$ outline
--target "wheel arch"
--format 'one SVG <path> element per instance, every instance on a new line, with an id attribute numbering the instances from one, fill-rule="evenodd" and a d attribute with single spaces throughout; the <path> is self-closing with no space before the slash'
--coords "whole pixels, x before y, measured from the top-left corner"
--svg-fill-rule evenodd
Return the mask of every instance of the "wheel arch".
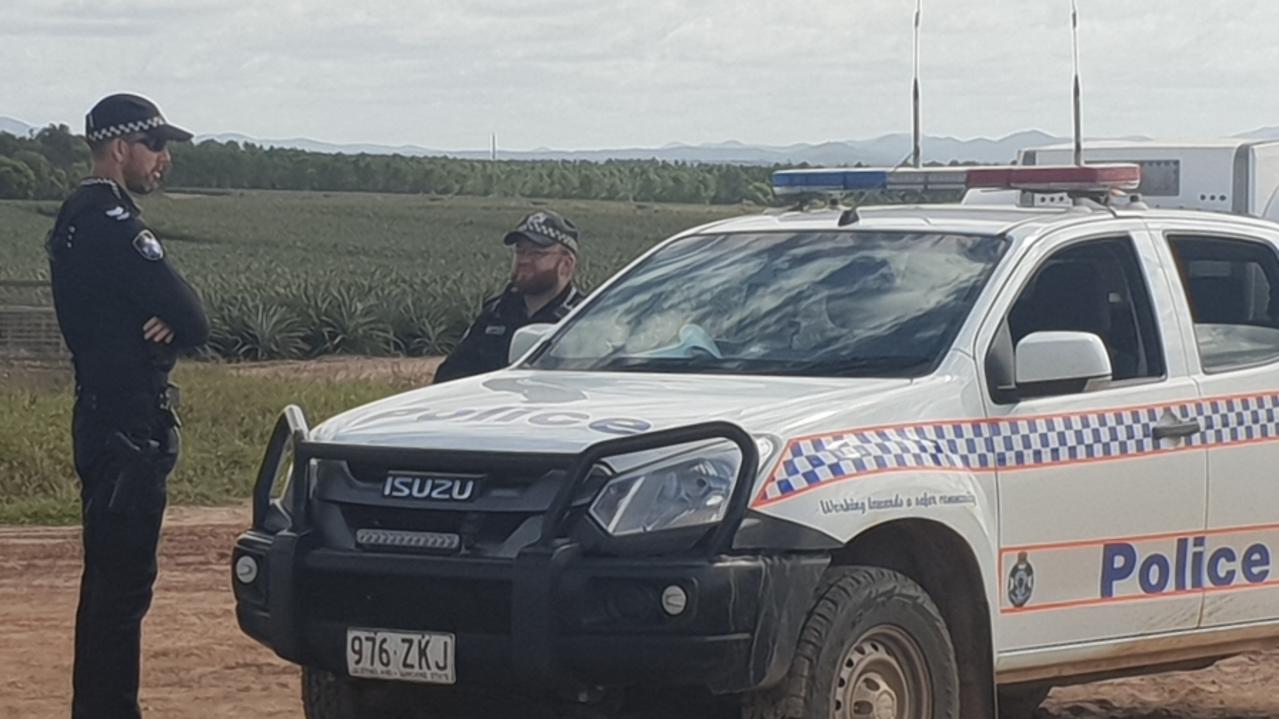
<path id="1" fill-rule="evenodd" d="M 991 570 L 985 568 L 971 545 L 958 531 L 938 521 L 917 518 L 892 520 L 869 528 L 832 553 L 832 566 L 874 566 L 899 572 L 917 582 L 934 601 L 946 623 L 956 650 L 960 676 L 961 716 L 993 716 L 995 705 L 993 600 Z"/>

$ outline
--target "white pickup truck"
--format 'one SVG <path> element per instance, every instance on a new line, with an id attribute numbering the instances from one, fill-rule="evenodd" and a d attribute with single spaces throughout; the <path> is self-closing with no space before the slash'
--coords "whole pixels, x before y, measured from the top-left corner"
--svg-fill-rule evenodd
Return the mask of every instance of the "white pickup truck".
<path id="1" fill-rule="evenodd" d="M 557 326 L 522 329 L 514 363 L 505 370 L 386 398 L 310 428 L 295 407 L 282 415 L 257 484 L 253 527 L 238 540 L 233 558 L 238 619 L 248 634 L 301 666 L 307 717 L 447 716 L 440 707 L 503 692 L 606 714 L 616 698 L 654 691 L 709 697 L 728 713 L 754 719 L 933 719 L 1029 716 L 1051 686 L 1123 674 L 1202 664 L 1279 639 L 1279 227 L 1256 218 L 1105 203 L 1113 187 L 1136 185 L 1125 172 L 1049 168 L 901 171 L 778 175 L 779 192 L 833 183 L 845 189 L 959 182 L 1090 195 L 1064 207 L 912 206 L 786 212 L 738 218 L 692 229 L 662 243 L 615 276 Z"/>

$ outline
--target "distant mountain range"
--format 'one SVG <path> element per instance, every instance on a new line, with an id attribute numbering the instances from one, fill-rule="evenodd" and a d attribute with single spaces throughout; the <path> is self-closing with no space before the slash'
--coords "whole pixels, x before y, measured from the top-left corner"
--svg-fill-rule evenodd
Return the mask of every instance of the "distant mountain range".
<path id="1" fill-rule="evenodd" d="M 560 150 L 549 148 L 529 150 L 498 150 L 498 158 L 505 160 L 570 160 L 589 161 L 654 159 L 668 161 L 762 165 L 807 163 L 815 165 L 833 165 L 863 163 L 870 165 L 895 165 L 907 158 L 911 150 L 911 137 L 906 133 L 895 133 L 868 140 L 831 141 L 815 144 L 804 143 L 781 146 L 752 145 L 734 141 L 693 145 L 670 144 L 657 148 L 621 148 L 590 150 Z M 1070 140 L 1031 129 L 998 139 L 978 138 L 965 140 L 951 137 L 924 136 L 923 153 L 926 160 L 936 162 L 967 161 L 996 163 L 1012 161 L 1024 147 L 1064 142 Z M 338 144 L 304 138 L 260 139 L 237 133 L 197 135 L 196 142 L 208 140 L 229 141 L 326 153 L 359 154 L 398 154 L 408 156 L 444 156 L 465 159 L 488 159 L 489 150 L 439 150 L 416 145 Z M 9 117 L 0 116 L 0 131 L 24 137 L 37 128 Z M 1247 139 L 1279 139 L 1279 126 L 1255 129 L 1235 136 Z M 1142 137 L 1126 137 L 1131 140 L 1149 139 Z"/>
<path id="2" fill-rule="evenodd" d="M 655 148 L 632 147 L 591 150 L 563 150 L 548 148 L 529 150 L 498 150 L 499 160 L 568 160 L 572 161 L 637 160 L 653 159 L 667 161 L 760 165 L 808 163 L 816 165 L 852 164 L 860 162 L 872 165 L 897 164 L 910 154 L 911 137 L 900 132 L 868 140 L 833 141 L 816 144 L 803 143 L 782 146 L 752 145 L 736 141 L 693 145 L 674 143 Z M 965 140 L 949 137 L 925 136 L 923 143 L 923 154 L 929 161 L 952 161 L 1002 162 L 1014 159 L 1021 148 L 1066 141 L 1061 138 L 1037 131 L 1025 131 L 996 140 L 984 138 Z M 413 145 L 393 146 L 370 144 L 340 145 L 299 138 L 277 140 L 252 138 L 238 134 L 220 134 L 197 137 L 197 141 L 208 139 L 303 149 L 317 152 L 340 153 L 399 154 L 409 156 L 446 156 L 467 159 L 489 159 L 488 150 L 440 150 Z"/>

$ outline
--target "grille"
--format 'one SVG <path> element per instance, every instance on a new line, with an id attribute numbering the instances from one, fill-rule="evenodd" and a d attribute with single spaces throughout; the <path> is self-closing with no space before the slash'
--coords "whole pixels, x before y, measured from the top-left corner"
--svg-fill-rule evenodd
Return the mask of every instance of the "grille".
<path id="1" fill-rule="evenodd" d="M 458 534 L 461 538 L 461 547 L 464 552 L 498 546 L 507 540 L 516 529 L 536 513 L 524 512 L 478 512 L 421 510 L 402 508 L 371 507 L 358 505 L 343 505 L 341 509 L 346 523 L 352 530 L 371 529 Z"/>

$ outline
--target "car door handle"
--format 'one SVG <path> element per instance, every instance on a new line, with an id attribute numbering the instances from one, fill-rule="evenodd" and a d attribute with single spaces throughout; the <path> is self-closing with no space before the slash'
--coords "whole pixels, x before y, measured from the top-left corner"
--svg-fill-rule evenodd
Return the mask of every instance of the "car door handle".
<path id="1" fill-rule="evenodd" d="M 1154 425 L 1152 433 L 1154 440 L 1181 438 L 1186 437 L 1199 433 L 1202 429 L 1198 420 L 1182 420 L 1178 418 L 1165 418 L 1158 424 Z"/>

